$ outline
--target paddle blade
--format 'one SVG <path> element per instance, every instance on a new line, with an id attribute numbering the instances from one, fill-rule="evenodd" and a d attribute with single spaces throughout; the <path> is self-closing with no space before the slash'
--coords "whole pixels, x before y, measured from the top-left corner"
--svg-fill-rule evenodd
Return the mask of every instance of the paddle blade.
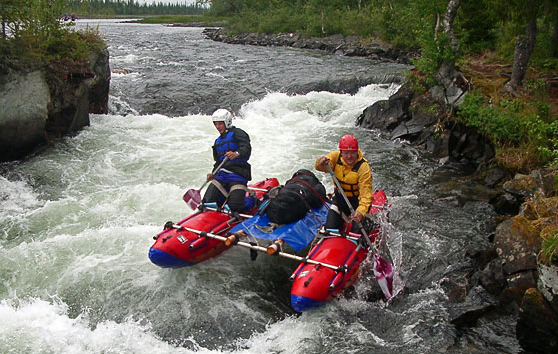
<path id="1" fill-rule="evenodd" d="M 390 299 L 393 295 L 393 278 L 394 274 L 392 265 L 378 254 L 374 254 L 374 274 L 380 287 L 386 298 L 386 299 Z"/>
<path id="2" fill-rule="evenodd" d="M 195 189 L 190 189 L 184 194 L 183 199 L 192 210 L 195 210 L 200 204 L 202 199 L 201 196 L 200 191 Z"/>

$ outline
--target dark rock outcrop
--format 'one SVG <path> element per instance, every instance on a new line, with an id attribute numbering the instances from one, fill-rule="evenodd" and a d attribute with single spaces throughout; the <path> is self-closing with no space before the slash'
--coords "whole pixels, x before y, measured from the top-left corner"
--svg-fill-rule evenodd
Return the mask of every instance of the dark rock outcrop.
<path id="1" fill-rule="evenodd" d="M 51 101 L 51 96 L 44 72 L 40 70 L 34 70 L 30 72 L 11 73 L 0 78 L 0 120 L 0 161 L 17 159 L 46 141 L 46 128 L 48 117 L 48 105 Z"/>
<path id="2" fill-rule="evenodd" d="M 477 171 L 469 181 L 454 180 L 440 184 L 438 192 L 443 198 L 456 198 L 458 205 L 465 199 L 483 200 L 492 204 L 500 214 L 516 215 L 498 224 L 493 237 L 494 250 L 481 252 L 476 256 L 478 268 L 468 282 L 446 282 L 447 296 L 461 299 L 450 310 L 450 320 L 457 327 L 474 326 L 477 319 L 492 314 L 511 314 L 517 316 L 516 336 L 524 350 L 536 353 L 549 353 L 558 351 L 558 266 L 539 264 L 542 239 L 558 233 L 558 189 L 556 185 L 558 171 L 554 169 L 535 170 L 528 175 L 510 173 L 499 167 L 488 167 L 495 154 L 493 146 L 477 132 L 455 122 L 449 123 L 448 114 L 458 105 L 463 93 L 454 80 L 446 80 L 442 93 L 432 90 L 426 95 L 417 96 L 408 84 L 404 84 L 396 94 L 367 108 L 357 120 L 357 125 L 382 131 L 394 139 L 404 139 L 429 151 L 443 163 L 449 160 L 463 162 L 476 167 Z M 493 302 L 480 290 L 479 286 L 498 301 Z"/>
<path id="3" fill-rule="evenodd" d="M 548 304 L 540 292 L 535 288 L 531 288 L 526 291 L 523 297 L 519 313 L 519 318 L 516 328 L 516 335 L 522 347 L 527 349 L 531 352 L 540 353 L 554 353 L 558 352 L 558 317 Z"/>
<path id="4" fill-rule="evenodd" d="M 19 68 L 6 70 L 0 77 L 0 143 L 0 161 L 7 161 L 22 158 L 37 148 L 48 143 L 54 139 L 79 131 L 83 127 L 89 125 L 89 113 L 108 113 L 108 96 L 110 80 L 109 53 L 105 50 L 89 56 L 83 64 L 66 64 L 59 62 L 50 63 L 49 65 L 31 68 Z"/>
<path id="5" fill-rule="evenodd" d="M 444 98 L 441 102 L 431 95 L 422 95 L 417 97 L 409 84 L 404 84 L 396 93 L 387 100 L 378 101 L 371 106 L 364 110 L 363 114 L 357 119 L 357 124 L 365 128 L 381 130 L 388 133 L 391 139 L 405 139 L 418 146 L 422 146 L 443 162 L 451 159 L 476 165 L 485 165 L 495 157 L 494 147 L 483 137 L 475 131 L 455 123 L 450 124 L 447 120 L 447 106 Z"/>

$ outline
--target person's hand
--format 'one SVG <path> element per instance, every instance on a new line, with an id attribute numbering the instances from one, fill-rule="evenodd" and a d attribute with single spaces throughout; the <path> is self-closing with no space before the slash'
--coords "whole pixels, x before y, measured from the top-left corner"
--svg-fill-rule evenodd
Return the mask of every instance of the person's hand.
<path id="1" fill-rule="evenodd" d="M 355 211 L 351 217 L 351 219 L 358 223 L 359 223 L 363 220 L 364 216 L 357 211 Z"/>
<path id="2" fill-rule="evenodd" d="M 329 163 L 330 159 L 325 156 L 323 156 L 318 158 L 318 165 L 320 165 L 324 166 Z"/>
<path id="3" fill-rule="evenodd" d="M 236 151 L 228 151 L 224 154 L 230 159 L 228 160 L 233 160 L 237 158 L 239 155 L 240 154 Z"/>
<path id="4" fill-rule="evenodd" d="M 212 173 L 208 173 L 206 177 L 207 180 L 211 180 L 214 179 L 214 175 Z"/>

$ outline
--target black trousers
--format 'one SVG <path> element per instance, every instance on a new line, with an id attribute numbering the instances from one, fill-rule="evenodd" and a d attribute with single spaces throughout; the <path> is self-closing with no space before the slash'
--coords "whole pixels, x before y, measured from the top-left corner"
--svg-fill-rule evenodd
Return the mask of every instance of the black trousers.
<path id="1" fill-rule="evenodd" d="M 340 213 L 350 216 L 351 214 L 350 210 L 342 195 L 335 193 L 332 199 L 332 208 L 335 204 L 341 213 L 336 212 L 333 208 L 330 209 L 327 216 L 325 226 L 326 229 L 338 229 L 340 232 L 344 224 L 343 223 L 343 219 Z M 349 200 L 354 210 L 359 205 L 358 197 L 350 197 Z"/>
<path id="2" fill-rule="evenodd" d="M 246 191 L 242 189 L 236 189 L 230 192 L 227 203 L 231 211 L 241 213 L 245 211 L 245 199 Z M 226 198 L 219 190 L 219 189 L 212 184 L 210 184 L 205 193 L 202 202 L 205 203 L 210 203 L 215 202 L 218 206 L 222 207 L 225 202 Z M 231 187 L 235 185 L 247 185 L 243 183 L 238 181 L 234 181 L 236 182 L 221 183 L 227 192 L 230 191 Z"/>

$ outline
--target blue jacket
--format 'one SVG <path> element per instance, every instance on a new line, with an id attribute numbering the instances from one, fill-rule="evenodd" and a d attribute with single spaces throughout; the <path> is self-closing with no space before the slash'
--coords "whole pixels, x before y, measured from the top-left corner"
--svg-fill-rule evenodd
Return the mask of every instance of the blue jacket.
<path id="1" fill-rule="evenodd" d="M 251 180 L 251 166 L 248 162 L 251 154 L 251 147 L 249 135 L 242 129 L 231 126 L 229 129 L 218 137 L 212 147 L 213 155 L 215 161 L 214 170 L 218 166 L 224 157 L 225 151 L 237 151 L 240 155 L 233 160 L 229 160 L 223 165 L 222 169 L 225 169 L 242 177 L 247 180 Z"/>

